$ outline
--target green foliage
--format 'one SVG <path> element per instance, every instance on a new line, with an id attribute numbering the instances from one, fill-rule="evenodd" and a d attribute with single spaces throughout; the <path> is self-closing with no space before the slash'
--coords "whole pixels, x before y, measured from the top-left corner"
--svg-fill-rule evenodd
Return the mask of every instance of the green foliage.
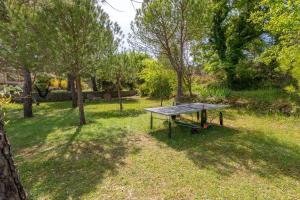
<path id="1" fill-rule="evenodd" d="M 226 100 L 230 95 L 231 94 L 231 90 L 227 88 L 223 87 L 207 86 L 207 87 L 199 85 L 197 85 L 193 87 L 195 93 L 199 95 L 200 100 L 205 101 L 214 101 L 214 102 Z"/>
<path id="2" fill-rule="evenodd" d="M 210 32 L 208 36 L 208 41 L 194 49 L 194 54 L 199 57 L 201 57 L 196 60 L 201 63 L 205 59 L 204 65 L 206 70 L 213 73 L 224 76 L 220 71 L 224 71 L 229 87 L 237 89 L 246 88 L 250 85 L 243 84 L 250 81 L 251 83 L 257 82 L 256 77 L 260 72 L 260 70 L 255 68 L 253 60 L 261 51 L 265 44 L 261 37 L 262 32 L 261 27 L 249 20 L 249 16 L 257 11 L 256 5 L 259 1 L 255 0 L 235 1 L 223 0 L 217 1 L 213 1 L 211 8 L 212 15 L 211 28 Z"/>
<path id="3" fill-rule="evenodd" d="M 39 89 L 43 90 L 47 89 L 49 85 L 51 80 L 51 76 L 47 75 L 49 74 L 43 73 L 38 73 L 35 77 L 35 84 L 34 82 L 35 86 L 37 86 Z"/>
<path id="4" fill-rule="evenodd" d="M 3 95 L 18 95 L 22 93 L 23 91 L 21 87 L 17 85 L 16 86 L 10 85 L 3 85 L 1 86 L 0 87 L 0 94 Z"/>
<path id="5" fill-rule="evenodd" d="M 253 13 L 251 17 L 252 21 L 256 23 L 264 23 L 263 29 L 268 32 L 274 37 L 274 44 L 267 49 L 261 56 L 260 60 L 266 63 L 270 63 L 272 60 L 276 60 L 279 64 L 278 71 L 284 74 L 290 74 L 298 83 L 298 89 L 300 85 L 300 41 L 299 43 L 300 25 L 299 23 L 300 19 L 300 0 L 289 0 L 285 1 L 277 0 L 264 0 L 258 5 L 263 8 L 260 12 Z"/>
<path id="6" fill-rule="evenodd" d="M 256 113 L 264 114 L 268 113 L 269 114 L 274 113 L 288 115 L 292 115 L 299 116 L 300 112 L 300 105 L 299 98 L 295 95 L 281 89 L 277 88 L 261 88 L 263 89 L 254 90 L 232 91 L 230 97 L 230 103 L 235 106 L 240 107 L 245 107 L 249 110 L 251 110 Z"/>
<path id="7" fill-rule="evenodd" d="M 51 71 L 55 71 L 62 75 L 70 73 L 83 76 L 89 73 L 97 67 L 102 67 L 104 58 L 109 54 L 114 45 L 113 36 L 114 29 L 119 29 L 119 27 L 113 25 L 109 20 L 108 16 L 94 0 L 67 1 L 51 0 L 51 4 L 46 4 L 39 13 L 39 20 L 46 22 L 41 28 L 42 36 L 48 40 L 44 44 L 48 46 L 46 53 L 51 59 L 50 67 Z"/>
<path id="8" fill-rule="evenodd" d="M 140 90 L 144 95 L 148 95 L 152 97 L 163 99 L 165 99 L 169 98 L 174 91 L 175 79 L 175 75 L 173 71 L 169 69 L 164 69 L 164 68 L 158 61 L 150 59 L 144 59 L 143 63 L 145 67 L 140 74 L 140 78 L 144 80 L 144 83 L 141 85 Z"/>
<path id="9" fill-rule="evenodd" d="M 39 44 L 43 38 L 36 29 L 41 25 L 37 19 L 37 11 L 41 4 L 37 1 L 31 1 L 25 2 L 14 0 L 7 0 L 5 1 L 1 1 L 0 20 L 0 38 L 1 43 L 0 54 L 0 61 L 4 62 L 2 63 L 1 67 L 12 67 L 20 69 L 20 68 L 24 67 L 28 69 L 40 69 L 42 64 L 41 60 L 42 56 L 41 52 L 42 48 Z"/>
<path id="10" fill-rule="evenodd" d="M 1 87 L 0 85 L 0 122 L 4 122 L 5 118 L 5 112 L 4 107 L 9 104 L 10 104 L 12 99 L 12 95 L 17 96 L 15 95 L 19 95 L 22 91 L 21 87 L 15 86 L 2 85 Z"/>
<path id="11" fill-rule="evenodd" d="M 134 82 L 137 78 L 137 69 L 138 71 L 133 55 L 128 52 L 125 51 L 120 53 L 115 53 L 115 55 L 112 55 L 111 61 L 105 70 L 103 78 L 105 80 L 113 82 L 114 84 L 125 83 L 130 83 Z"/>
<path id="12" fill-rule="evenodd" d="M 134 23 L 132 25 L 133 33 L 131 36 L 131 40 L 133 45 L 138 48 L 150 51 L 157 55 L 163 55 L 168 59 L 168 63 L 177 74 L 177 92 L 176 97 L 178 102 L 183 94 L 183 85 L 184 83 L 188 85 L 190 78 L 190 70 L 187 68 L 191 65 L 190 60 L 191 56 L 190 51 L 197 42 L 203 39 L 205 30 L 207 29 L 206 25 L 208 20 L 208 5 L 207 1 L 199 0 L 151 0 L 149 1 L 144 1 L 141 8 L 137 12 Z"/>

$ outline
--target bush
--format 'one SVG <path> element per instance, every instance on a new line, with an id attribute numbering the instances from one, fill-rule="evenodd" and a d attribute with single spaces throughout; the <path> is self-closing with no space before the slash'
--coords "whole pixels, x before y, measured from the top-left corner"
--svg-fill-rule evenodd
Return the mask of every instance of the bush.
<path id="1" fill-rule="evenodd" d="M 11 95 L 15 96 L 20 95 L 23 91 L 21 87 L 19 86 L 6 85 L 2 85 L 1 87 L 0 85 L 0 94 L 3 95 Z"/>
<path id="2" fill-rule="evenodd" d="M 140 96 L 145 96 L 149 95 L 150 92 L 149 89 L 146 84 L 141 84 L 138 89 L 138 92 Z"/>
<path id="3" fill-rule="evenodd" d="M 145 67 L 140 74 L 140 79 L 145 81 L 144 82 L 139 88 L 139 93 L 143 96 L 148 95 L 152 97 L 163 99 L 165 99 L 169 98 L 174 91 L 174 86 L 176 83 L 176 76 L 175 76 L 173 71 L 164 68 L 158 61 L 150 59 L 145 59 L 143 63 Z"/>
<path id="4" fill-rule="evenodd" d="M 46 90 L 48 87 L 50 83 L 51 85 L 51 77 L 45 73 L 41 73 L 39 74 L 34 78 L 36 79 L 34 85 L 35 83 L 35 86 L 42 90 Z"/>
<path id="5" fill-rule="evenodd" d="M 210 86 L 206 87 L 199 85 L 198 86 L 194 86 L 194 89 L 195 93 L 199 95 L 200 100 L 220 101 L 222 101 L 226 99 L 231 94 L 231 90 L 227 88 L 223 87 L 216 87 Z"/>

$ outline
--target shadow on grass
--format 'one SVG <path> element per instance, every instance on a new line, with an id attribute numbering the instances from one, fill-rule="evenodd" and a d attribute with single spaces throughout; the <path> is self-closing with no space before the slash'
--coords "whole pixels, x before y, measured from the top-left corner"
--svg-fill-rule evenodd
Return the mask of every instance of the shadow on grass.
<path id="1" fill-rule="evenodd" d="M 102 118 L 121 118 L 132 117 L 136 117 L 140 115 L 145 113 L 145 111 L 144 110 L 132 109 L 125 109 L 121 112 L 120 110 L 110 110 L 106 111 L 94 112 L 90 111 L 87 116 L 90 118 L 95 118 L 93 119 Z"/>
<path id="2" fill-rule="evenodd" d="M 251 172 L 260 176 L 268 178 L 277 177 L 281 175 L 300 180 L 300 147 L 294 144 L 286 143 L 275 138 L 258 131 L 251 131 L 244 129 L 239 130 L 223 127 L 213 127 L 210 129 L 202 131 L 200 134 L 194 135 L 189 134 L 189 129 L 181 128 L 179 127 L 174 130 L 173 139 L 167 139 L 167 130 L 160 130 L 152 132 L 151 135 L 158 140 L 165 143 L 169 146 L 176 150 L 185 152 L 187 157 L 191 160 L 201 169 L 208 169 L 217 173 L 223 176 L 228 176 L 239 171 Z"/>
<path id="3" fill-rule="evenodd" d="M 114 98 L 110 100 L 108 100 L 110 101 L 101 99 L 99 100 L 87 100 L 86 98 L 85 103 L 86 105 L 90 105 L 105 104 L 103 105 L 112 104 L 119 104 L 119 100 L 118 98 Z M 125 104 L 136 103 L 140 100 L 136 98 L 124 97 L 122 99 L 123 104 Z"/>
<path id="4" fill-rule="evenodd" d="M 39 157 L 44 157 L 44 159 L 38 160 L 37 159 L 25 161 L 20 165 L 21 173 L 25 176 L 24 181 L 27 188 L 30 193 L 31 199 L 42 198 L 44 193 L 49 199 L 79 199 L 86 194 L 93 192 L 106 176 L 112 176 L 117 174 L 119 169 L 124 165 L 124 158 L 129 154 L 134 154 L 139 152 L 139 149 L 132 144 L 125 131 L 120 128 L 109 128 L 100 130 L 95 139 L 83 140 L 80 127 L 63 143 L 56 147 L 40 153 Z M 90 134 L 85 132 L 84 134 Z"/>
<path id="5" fill-rule="evenodd" d="M 50 112 L 43 110 L 39 112 L 36 112 L 33 118 L 27 119 L 22 118 L 16 119 L 11 120 L 7 126 L 6 125 L 6 130 L 9 135 L 9 138 L 12 138 L 14 149 L 15 150 L 21 149 L 25 147 L 38 145 L 42 145 L 49 134 L 54 131 L 60 129 L 66 130 L 74 128 L 78 123 L 78 115 L 76 115 L 74 110 L 70 109 L 66 109 L 64 110 L 58 110 Z"/>

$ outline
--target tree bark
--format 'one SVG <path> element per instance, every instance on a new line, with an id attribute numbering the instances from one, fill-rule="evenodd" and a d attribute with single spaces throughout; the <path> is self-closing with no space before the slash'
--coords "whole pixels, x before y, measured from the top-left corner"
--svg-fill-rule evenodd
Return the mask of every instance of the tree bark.
<path id="1" fill-rule="evenodd" d="M 69 91 L 70 93 L 71 89 L 72 79 L 72 75 L 70 74 L 68 74 L 67 79 L 67 91 Z M 74 80 L 73 81 L 74 83 Z"/>
<path id="2" fill-rule="evenodd" d="M 188 83 L 189 96 L 192 97 L 193 96 L 192 89 L 192 83 Z"/>
<path id="3" fill-rule="evenodd" d="M 177 74 L 177 92 L 176 99 L 176 103 L 180 103 L 181 101 L 181 100 L 183 93 L 182 87 L 183 85 L 183 76 L 182 69 L 178 69 Z"/>
<path id="4" fill-rule="evenodd" d="M 85 116 L 84 111 L 83 99 L 81 85 L 81 80 L 79 74 L 76 78 L 77 93 L 77 97 L 79 110 L 80 123 L 78 124 L 82 125 L 86 124 Z"/>
<path id="5" fill-rule="evenodd" d="M 119 99 L 120 111 L 123 111 L 122 97 L 121 92 L 121 86 L 120 79 L 118 79 L 117 84 L 118 97 Z"/>
<path id="6" fill-rule="evenodd" d="M 77 97 L 75 84 L 75 80 L 74 75 L 70 74 L 70 85 L 71 89 L 72 103 L 72 108 L 76 108 L 77 106 Z"/>
<path id="7" fill-rule="evenodd" d="M 23 68 L 24 76 L 23 94 L 23 104 L 24 118 L 28 118 L 33 117 L 32 106 L 32 102 L 33 102 L 31 94 L 32 92 L 32 83 L 31 74 L 29 70 L 24 66 Z"/>
<path id="8" fill-rule="evenodd" d="M 191 97 L 193 96 L 192 89 L 192 76 L 188 71 L 188 73 L 184 75 L 183 79 L 183 83 L 187 86 L 189 92 L 189 96 Z"/>
<path id="9" fill-rule="evenodd" d="M 10 145 L 4 130 L 4 125 L 3 121 L 0 121 L 0 199 L 7 200 L 5 199 L 14 200 L 26 200 L 27 196 L 25 191 L 20 181 L 14 162 L 12 154 Z"/>
<path id="10" fill-rule="evenodd" d="M 98 91 L 97 87 L 96 78 L 95 76 L 91 76 L 91 78 L 92 88 L 94 92 Z"/>

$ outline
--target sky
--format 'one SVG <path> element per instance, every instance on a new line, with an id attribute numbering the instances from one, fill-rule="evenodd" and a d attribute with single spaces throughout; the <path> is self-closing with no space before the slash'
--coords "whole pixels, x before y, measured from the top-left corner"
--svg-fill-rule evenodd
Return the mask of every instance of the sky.
<path id="1" fill-rule="evenodd" d="M 130 26 L 132 20 L 133 22 L 136 12 L 135 8 L 136 9 L 141 7 L 141 3 L 135 3 L 139 1 L 134 2 L 134 0 L 131 4 L 131 0 L 108 0 L 106 1 L 110 4 L 104 3 L 102 4 L 102 8 L 106 11 L 110 18 L 113 22 L 117 22 L 121 28 L 125 36 L 124 43 L 125 41 L 125 47 L 129 47 L 127 40 L 128 33 L 132 32 L 131 31 L 131 27 Z"/>

